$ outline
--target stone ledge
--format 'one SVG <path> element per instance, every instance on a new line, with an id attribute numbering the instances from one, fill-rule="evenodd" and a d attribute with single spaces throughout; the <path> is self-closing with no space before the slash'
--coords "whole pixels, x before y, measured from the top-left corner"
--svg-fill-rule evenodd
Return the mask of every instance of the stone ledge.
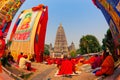
<path id="1" fill-rule="evenodd" d="M 10 76 L 15 79 L 20 80 L 24 80 L 22 78 L 11 72 L 4 67 L 2 65 L 2 69 Z"/>

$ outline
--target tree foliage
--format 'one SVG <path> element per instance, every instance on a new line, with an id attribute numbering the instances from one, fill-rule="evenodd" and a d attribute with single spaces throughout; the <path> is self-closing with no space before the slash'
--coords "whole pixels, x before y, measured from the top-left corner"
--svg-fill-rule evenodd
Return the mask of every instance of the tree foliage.
<path id="1" fill-rule="evenodd" d="M 81 53 L 80 49 L 77 49 L 76 52 L 76 54 L 81 54 Z"/>
<path id="2" fill-rule="evenodd" d="M 49 49 L 49 45 L 45 44 L 44 49 L 44 55 L 49 55 L 50 54 Z"/>
<path id="3" fill-rule="evenodd" d="M 85 35 L 87 36 L 83 36 L 80 40 L 80 44 L 79 45 L 81 54 L 91 53 L 98 52 L 101 50 L 101 47 L 96 37 L 92 35 Z"/>
<path id="4" fill-rule="evenodd" d="M 110 52 L 111 54 L 112 52 L 112 55 L 115 61 L 117 60 L 117 57 L 115 49 L 114 39 L 113 39 L 110 29 L 108 29 L 104 38 L 102 42 L 103 43 L 102 48 L 104 50 L 108 48 Z"/>
<path id="5" fill-rule="evenodd" d="M 71 58 L 75 58 L 76 56 L 76 55 L 75 51 L 71 51 L 70 54 Z"/>

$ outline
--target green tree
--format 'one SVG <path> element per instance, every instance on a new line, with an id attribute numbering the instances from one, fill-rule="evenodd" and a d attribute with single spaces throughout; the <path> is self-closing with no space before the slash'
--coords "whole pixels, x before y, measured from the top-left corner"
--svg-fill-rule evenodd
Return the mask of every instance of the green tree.
<path id="1" fill-rule="evenodd" d="M 80 49 L 77 49 L 76 52 L 76 54 L 81 54 L 81 53 Z"/>
<path id="2" fill-rule="evenodd" d="M 44 55 L 49 55 L 50 54 L 49 49 L 49 45 L 45 44 L 44 49 Z"/>
<path id="3" fill-rule="evenodd" d="M 91 53 L 98 52 L 101 50 L 101 47 L 96 37 L 92 35 L 85 35 L 87 36 L 83 36 L 80 40 L 80 44 L 79 45 L 81 54 Z"/>
<path id="4" fill-rule="evenodd" d="M 105 36 L 102 41 L 103 44 L 102 47 L 103 50 L 108 48 L 110 52 L 111 54 L 112 52 L 112 55 L 115 61 L 117 61 L 117 56 L 115 47 L 114 40 L 111 33 L 110 29 L 108 29 Z"/>
<path id="5" fill-rule="evenodd" d="M 70 52 L 71 58 L 75 58 L 76 56 L 76 55 L 75 51 L 72 51 Z"/>

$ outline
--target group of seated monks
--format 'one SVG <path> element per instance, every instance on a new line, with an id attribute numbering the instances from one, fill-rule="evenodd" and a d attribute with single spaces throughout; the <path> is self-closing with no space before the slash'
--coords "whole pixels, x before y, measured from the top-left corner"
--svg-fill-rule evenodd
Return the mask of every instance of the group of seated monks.
<path id="1" fill-rule="evenodd" d="M 95 55 L 91 56 L 87 61 L 86 59 L 82 57 L 78 58 L 72 58 L 74 59 L 68 58 L 67 59 L 67 55 L 66 57 L 65 55 L 63 59 L 56 59 L 54 62 L 51 58 L 51 60 L 48 60 L 48 62 L 52 62 L 56 63 L 59 70 L 58 75 L 70 75 L 74 73 L 76 74 L 78 72 L 76 72 L 78 68 L 82 65 L 86 64 L 90 64 L 92 69 L 94 69 L 100 67 L 99 70 L 98 69 L 95 73 L 96 76 L 106 75 L 110 75 L 113 74 L 114 70 L 114 61 L 113 57 L 109 54 L 110 53 L 105 51 L 101 56 L 99 55 Z"/>
<path id="2" fill-rule="evenodd" d="M 2 65 L 5 67 L 5 66 L 18 65 L 18 67 L 22 69 L 31 70 L 31 61 L 27 59 L 29 57 L 27 55 L 23 55 L 22 51 L 18 56 L 17 60 L 16 62 L 11 54 L 11 52 L 6 53 L 8 54 L 4 54 L 1 60 Z"/>

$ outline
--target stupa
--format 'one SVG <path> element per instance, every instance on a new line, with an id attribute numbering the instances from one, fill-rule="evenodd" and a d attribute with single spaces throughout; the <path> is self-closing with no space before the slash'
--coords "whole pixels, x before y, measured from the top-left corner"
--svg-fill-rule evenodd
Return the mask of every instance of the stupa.
<path id="1" fill-rule="evenodd" d="M 55 41 L 54 48 L 54 57 L 61 57 L 63 55 L 67 55 L 68 53 L 68 47 L 66 38 L 64 30 L 62 24 L 60 24 L 58 28 Z"/>

